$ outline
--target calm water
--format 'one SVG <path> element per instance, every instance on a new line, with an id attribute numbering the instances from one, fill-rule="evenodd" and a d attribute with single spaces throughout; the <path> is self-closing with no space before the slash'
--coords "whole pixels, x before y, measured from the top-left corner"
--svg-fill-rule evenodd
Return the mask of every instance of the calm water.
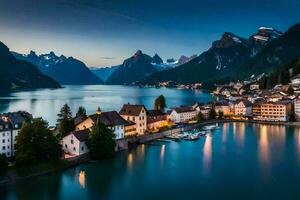
<path id="1" fill-rule="evenodd" d="M 94 113 L 99 105 L 104 111 L 116 110 L 119 111 L 124 103 L 139 104 L 144 104 L 148 109 L 152 109 L 155 98 L 162 94 L 166 97 L 168 107 L 172 107 L 182 105 L 188 105 L 197 102 L 205 102 L 210 101 L 212 97 L 209 93 L 203 93 L 202 91 L 182 90 L 167 88 L 145 88 L 121 86 L 94 85 L 96 86 L 65 86 L 65 88 L 53 90 L 46 89 L 13 93 L 8 96 L 0 97 L 0 113 L 4 112 L 21 110 L 25 110 L 31 113 L 36 117 L 42 117 L 50 122 L 51 125 L 54 125 L 56 120 L 57 114 L 62 106 L 67 103 L 75 114 L 79 106 L 84 106 L 89 114 Z"/>
<path id="2" fill-rule="evenodd" d="M 157 145 L 141 145 L 135 149 L 118 153 L 114 159 L 106 161 L 85 164 L 62 172 L 25 181 L 3 188 L 0 194 L 9 199 L 132 199 L 142 200 L 147 199 L 222 199 L 300 199 L 300 129 L 282 126 L 276 126 L 256 125 L 240 123 L 225 123 L 206 137 L 194 142 L 187 141 L 177 142 L 157 142 Z"/>

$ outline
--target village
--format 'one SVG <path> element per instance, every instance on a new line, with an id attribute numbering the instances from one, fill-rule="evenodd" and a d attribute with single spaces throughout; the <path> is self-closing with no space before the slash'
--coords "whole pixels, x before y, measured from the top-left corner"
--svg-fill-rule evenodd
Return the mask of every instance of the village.
<path id="1" fill-rule="evenodd" d="M 210 120 L 239 120 L 255 122 L 282 122 L 297 121 L 300 117 L 300 99 L 298 95 L 300 94 L 300 76 L 294 76 L 288 85 L 276 85 L 273 89 L 265 90 L 261 90 L 257 80 L 233 82 L 225 85 L 218 85 L 213 92 L 215 98 L 212 102 L 206 103 L 196 103 L 192 105 L 175 107 L 168 110 L 160 109 L 149 110 L 143 105 L 129 104 L 124 104 L 119 111 L 101 111 L 100 106 L 93 115 L 86 116 L 76 116 L 74 119 L 74 125 L 75 129 L 62 137 L 60 142 L 65 158 L 83 155 L 89 152 L 87 141 L 93 126 L 98 120 L 103 124 L 113 131 L 117 145 L 116 150 L 127 148 L 126 142 L 133 138 L 137 138 L 147 135 L 153 135 L 180 126 L 187 126 Z M 6 113 L 0 115 L 0 139 L 1 143 L 0 154 L 4 154 L 8 158 L 15 156 L 16 148 L 16 138 L 24 122 L 30 119 L 31 115 L 23 110 L 18 112 Z"/>

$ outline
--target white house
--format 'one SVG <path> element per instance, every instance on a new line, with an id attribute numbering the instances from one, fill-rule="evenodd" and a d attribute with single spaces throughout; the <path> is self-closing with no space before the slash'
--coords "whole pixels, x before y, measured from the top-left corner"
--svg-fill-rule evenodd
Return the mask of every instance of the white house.
<path id="1" fill-rule="evenodd" d="M 247 100 L 239 100 L 241 101 L 237 101 L 234 105 L 234 114 L 240 116 L 244 116 L 251 115 L 252 113 L 252 106 L 251 102 L 250 102 Z"/>
<path id="2" fill-rule="evenodd" d="M 9 123 L 1 119 L 0 120 L 0 154 L 3 154 L 7 156 L 5 157 L 11 157 L 11 130 L 9 126 Z"/>
<path id="3" fill-rule="evenodd" d="M 7 113 L 0 115 L 0 154 L 5 154 L 7 158 L 8 157 L 12 157 L 15 156 L 16 148 L 16 137 L 18 134 L 20 130 L 22 125 L 25 121 L 25 119 L 21 114 L 21 113 L 14 112 L 12 113 Z"/>
<path id="4" fill-rule="evenodd" d="M 232 114 L 231 109 L 231 108 L 228 102 L 224 101 L 218 101 L 214 104 L 214 108 L 217 114 L 218 113 L 220 112 L 224 114 L 222 115 L 228 115 Z"/>
<path id="5" fill-rule="evenodd" d="M 298 119 L 299 121 L 300 117 L 300 98 L 298 97 L 294 99 L 294 111 L 296 119 Z"/>
<path id="6" fill-rule="evenodd" d="M 84 120 L 76 125 L 76 130 L 78 130 L 91 129 L 92 127 L 97 121 L 98 120 L 102 123 L 107 126 L 113 131 L 115 135 L 115 139 L 120 139 L 124 138 L 125 134 L 125 126 L 127 123 L 127 121 L 120 116 L 116 111 L 105 112 L 97 111 L 97 113 L 93 115 L 88 116 L 87 119 Z"/>
<path id="7" fill-rule="evenodd" d="M 124 104 L 122 108 L 119 113 L 125 120 L 131 121 L 135 123 L 136 125 L 136 130 L 138 135 L 142 135 L 146 133 L 147 127 L 147 116 L 148 112 L 144 105 L 138 105 Z"/>
<path id="8" fill-rule="evenodd" d="M 68 135 L 63 138 L 62 143 L 63 148 L 64 152 L 70 154 L 78 156 L 89 152 L 87 145 L 87 141 L 89 136 L 90 131 L 89 129 L 86 129 L 82 130 L 78 130 L 70 132 Z"/>
<path id="9" fill-rule="evenodd" d="M 173 108 L 171 111 L 170 116 L 171 120 L 175 123 L 182 123 L 187 122 L 194 119 L 198 114 L 200 112 L 197 109 L 192 106 L 183 106 L 181 107 Z"/>

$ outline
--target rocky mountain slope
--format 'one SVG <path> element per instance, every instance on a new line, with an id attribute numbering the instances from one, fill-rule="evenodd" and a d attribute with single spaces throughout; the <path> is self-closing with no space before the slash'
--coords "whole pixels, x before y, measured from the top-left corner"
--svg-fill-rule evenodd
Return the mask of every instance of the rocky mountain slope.
<path id="1" fill-rule="evenodd" d="M 51 78 L 47 76 L 40 72 L 36 66 L 26 61 L 16 59 L 10 52 L 8 47 L 1 42 L 0 43 L 0 75 L 1 73 L 0 80 L 0 91 L 8 91 L 16 89 L 24 89 L 47 88 L 59 88 L 60 84 Z"/>
<path id="2" fill-rule="evenodd" d="M 72 57 L 65 57 L 64 55 L 58 56 L 53 52 L 46 54 L 37 55 L 33 50 L 28 55 L 24 55 L 13 52 L 13 55 L 18 59 L 27 61 L 37 66 L 40 70 L 42 72 L 46 75 L 50 76 L 61 84 L 69 85 L 82 85 L 97 84 L 101 84 L 104 82 L 91 72 L 87 66 L 82 62 Z"/>

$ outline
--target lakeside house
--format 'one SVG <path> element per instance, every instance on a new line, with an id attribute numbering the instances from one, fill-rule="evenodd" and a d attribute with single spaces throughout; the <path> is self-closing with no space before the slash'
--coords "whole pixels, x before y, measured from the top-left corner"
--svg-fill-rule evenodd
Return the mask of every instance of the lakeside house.
<path id="1" fill-rule="evenodd" d="M 85 154 L 89 152 L 89 150 L 87 146 L 87 142 L 90 132 L 90 130 L 88 129 L 85 129 L 81 130 L 76 130 L 71 132 L 62 139 L 62 147 L 64 152 L 68 154 L 77 156 Z"/>
<path id="2" fill-rule="evenodd" d="M 125 138 L 127 138 L 137 136 L 137 130 L 136 125 L 137 127 L 136 123 L 129 120 L 127 120 L 127 124 L 126 122 L 124 129 L 125 127 Z"/>
<path id="3" fill-rule="evenodd" d="M 115 139 L 120 139 L 124 138 L 125 134 L 125 126 L 126 126 L 128 122 L 119 115 L 117 111 L 101 112 L 99 109 L 96 113 L 96 114 L 88 116 L 86 119 L 76 125 L 76 130 L 78 130 L 91 129 L 92 127 L 97 121 L 98 120 L 105 125 L 111 129 L 115 135 Z"/>
<path id="4" fill-rule="evenodd" d="M 136 130 L 138 135 L 143 135 L 146 133 L 147 129 L 147 116 L 148 112 L 144 105 L 140 105 L 124 104 L 119 113 L 125 120 L 134 122 L 136 125 Z"/>
<path id="5" fill-rule="evenodd" d="M 190 121 L 191 120 L 195 119 L 195 118 L 198 114 L 200 111 L 201 110 L 197 110 L 194 106 L 180 106 L 182 107 L 173 108 L 170 113 L 170 117 L 172 122 L 177 123 L 186 123 Z"/>
<path id="6" fill-rule="evenodd" d="M 234 114 L 229 104 L 229 102 L 225 101 L 216 101 L 218 102 L 214 102 L 214 108 L 216 112 L 217 113 L 221 113 L 219 112 L 223 113 L 224 117 L 225 116 L 233 115 Z"/>
<path id="7" fill-rule="evenodd" d="M 297 96 L 294 100 L 294 109 L 295 117 L 298 121 L 300 118 L 300 98 L 298 97 Z"/>
<path id="8" fill-rule="evenodd" d="M 259 102 L 254 104 L 253 107 L 252 111 L 253 113 L 253 118 L 254 120 L 271 121 L 278 121 L 283 122 L 288 121 L 292 112 L 292 104 L 290 100 L 280 100 L 282 101 L 272 102 Z"/>
<path id="9" fill-rule="evenodd" d="M 240 100 L 234 103 L 234 115 L 239 116 L 248 116 L 252 114 L 252 105 L 250 101 L 246 100 Z"/>
<path id="10" fill-rule="evenodd" d="M 0 154 L 3 154 L 7 156 L 5 157 L 13 157 L 15 156 L 16 146 L 16 137 L 18 134 L 23 124 L 26 120 L 24 116 L 19 112 L 14 112 L 10 113 L 0 114 Z"/>
<path id="11" fill-rule="evenodd" d="M 147 129 L 152 132 L 154 131 L 158 131 L 160 128 L 168 126 L 170 121 L 168 118 L 168 114 L 167 114 L 160 110 L 148 110 L 147 121 Z"/>

